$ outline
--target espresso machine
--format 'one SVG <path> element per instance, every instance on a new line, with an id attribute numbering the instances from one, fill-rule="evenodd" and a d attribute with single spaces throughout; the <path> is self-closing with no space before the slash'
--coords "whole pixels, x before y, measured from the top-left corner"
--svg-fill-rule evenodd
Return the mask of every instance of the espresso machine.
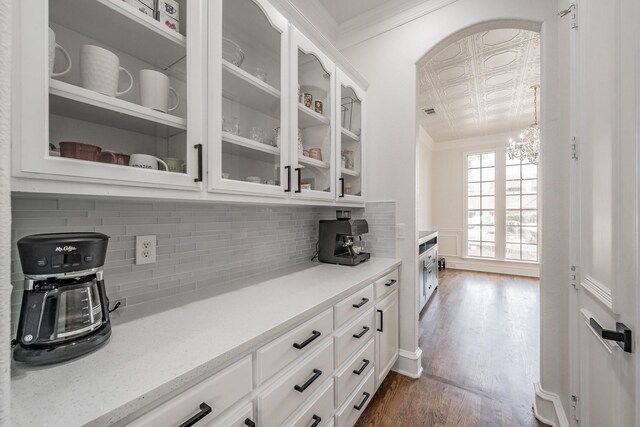
<path id="1" fill-rule="evenodd" d="M 368 225 L 367 221 L 363 219 L 357 220 L 352 220 L 350 211 L 337 210 L 336 214 L 337 220 L 320 220 L 319 225 L 319 237 L 318 258 L 320 262 L 343 265 L 355 266 L 369 259 L 371 253 L 363 252 L 361 247 L 362 235 L 368 233 Z"/>
<path id="2" fill-rule="evenodd" d="M 42 365 L 66 361 L 87 353 L 107 342 L 111 333 L 108 302 L 103 277 L 103 270 L 109 237 L 100 233 L 58 233 L 27 236 L 19 240 L 17 245 L 24 276 L 24 290 L 13 356 L 16 361 L 32 365 Z"/>

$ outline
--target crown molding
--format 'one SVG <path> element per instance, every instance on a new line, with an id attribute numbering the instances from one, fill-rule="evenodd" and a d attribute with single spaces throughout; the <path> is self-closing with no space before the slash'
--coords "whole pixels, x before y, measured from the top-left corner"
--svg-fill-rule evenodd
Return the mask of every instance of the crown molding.
<path id="1" fill-rule="evenodd" d="M 421 1 L 415 0 L 411 2 L 404 0 L 394 0 L 386 3 L 339 25 L 336 40 L 336 46 L 341 50 L 345 49 L 405 24 L 457 1 L 459 0 L 435 0 Z"/>

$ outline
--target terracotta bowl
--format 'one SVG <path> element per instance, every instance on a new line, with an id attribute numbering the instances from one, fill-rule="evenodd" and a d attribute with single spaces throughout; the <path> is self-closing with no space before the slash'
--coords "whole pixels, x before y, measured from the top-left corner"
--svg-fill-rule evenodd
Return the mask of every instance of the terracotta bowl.
<path id="1" fill-rule="evenodd" d="M 63 157 L 91 161 L 96 161 L 99 153 L 101 152 L 101 147 L 89 144 L 79 142 L 65 141 L 59 142 L 61 156 Z"/>

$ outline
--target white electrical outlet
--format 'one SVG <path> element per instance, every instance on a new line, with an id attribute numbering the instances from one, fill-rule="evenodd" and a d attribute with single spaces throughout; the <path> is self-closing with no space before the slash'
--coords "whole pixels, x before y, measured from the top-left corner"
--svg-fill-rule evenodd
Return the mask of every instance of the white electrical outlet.
<path id="1" fill-rule="evenodd" d="M 136 236 L 136 265 L 141 265 L 148 264 L 156 262 L 156 235 L 148 235 L 146 236 Z"/>

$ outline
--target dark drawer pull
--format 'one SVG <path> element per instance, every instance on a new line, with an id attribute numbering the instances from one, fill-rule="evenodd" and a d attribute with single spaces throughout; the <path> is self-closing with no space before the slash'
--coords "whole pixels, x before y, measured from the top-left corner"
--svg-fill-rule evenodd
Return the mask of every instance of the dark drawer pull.
<path id="1" fill-rule="evenodd" d="M 370 363 L 370 361 L 366 359 L 363 359 L 363 365 L 358 370 L 354 370 L 353 373 L 359 376 L 359 374 L 360 376 Z"/>
<path id="2" fill-rule="evenodd" d="M 397 280 L 393 279 L 388 283 L 385 283 L 385 286 L 389 287 L 395 284 L 396 282 L 397 284 Z"/>
<path id="3" fill-rule="evenodd" d="M 179 427 L 189 427 L 193 426 L 201 420 L 212 412 L 212 408 L 203 401 L 200 405 L 200 412 L 189 419 L 180 425 Z"/>
<path id="4" fill-rule="evenodd" d="M 369 302 L 369 299 L 367 298 L 362 298 L 362 301 L 358 304 L 353 304 L 352 307 L 355 308 L 360 308 Z"/>
<path id="5" fill-rule="evenodd" d="M 312 417 L 313 423 L 310 427 L 317 427 L 320 423 L 322 419 L 318 416 L 314 414 Z"/>
<path id="6" fill-rule="evenodd" d="M 257 425 L 251 419 L 247 418 L 246 418 L 244 422 L 245 425 L 249 427 L 254 427 Z"/>
<path id="7" fill-rule="evenodd" d="M 354 409 L 358 410 L 359 411 L 361 410 L 368 400 L 370 396 L 370 393 L 366 392 L 363 393 L 364 398 L 359 405 L 354 405 Z"/>
<path id="8" fill-rule="evenodd" d="M 313 376 L 308 380 L 301 386 L 299 385 L 295 385 L 294 389 L 299 392 L 303 392 L 315 381 L 322 375 L 322 371 L 318 370 L 319 369 L 314 369 L 313 372 Z"/>
<path id="9" fill-rule="evenodd" d="M 383 332 L 383 311 L 381 310 L 377 310 L 377 311 L 380 315 L 380 328 L 377 329 L 378 332 Z"/>
<path id="10" fill-rule="evenodd" d="M 365 326 L 364 326 L 362 331 L 358 334 L 353 334 L 353 336 L 354 338 L 359 339 L 363 337 L 370 329 L 369 327 Z"/>
<path id="11" fill-rule="evenodd" d="M 316 339 L 321 336 L 321 332 L 314 330 L 312 332 L 312 336 L 308 338 L 308 339 L 301 343 L 295 343 L 294 342 L 293 347 L 297 349 L 302 349 L 308 345 Z"/>

